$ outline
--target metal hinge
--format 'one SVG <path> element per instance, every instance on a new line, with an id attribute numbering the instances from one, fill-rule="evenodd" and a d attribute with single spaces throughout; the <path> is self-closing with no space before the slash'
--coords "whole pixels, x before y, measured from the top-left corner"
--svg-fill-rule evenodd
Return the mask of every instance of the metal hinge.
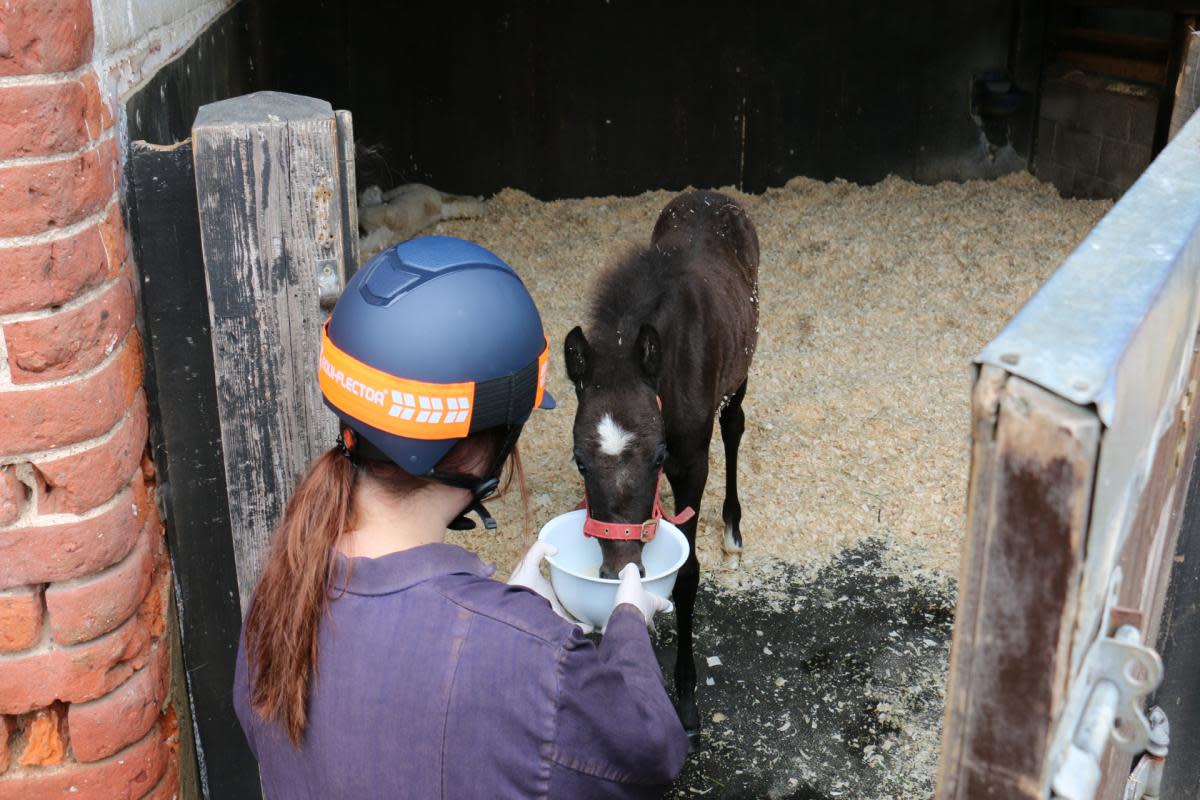
<path id="1" fill-rule="evenodd" d="M 1169 725 L 1165 712 L 1155 705 L 1149 712 L 1150 741 L 1144 754 L 1127 780 L 1123 800 L 1157 800 L 1160 796 L 1162 775 L 1169 744 Z"/>
<path id="2" fill-rule="evenodd" d="M 1075 689 L 1063 722 L 1078 721 L 1063 733 L 1070 733 L 1060 744 L 1051 787 L 1055 796 L 1068 800 L 1093 800 L 1101 779 L 1101 759 L 1110 740 L 1123 751 L 1137 753 L 1145 751 L 1152 742 L 1150 722 L 1143 711 L 1146 696 L 1157 688 L 1162 678 L 1162 661 L 1155 650 L 1142 644 L 1142 632 L 1133 624 L 1122 624 L 1110 635 L 1104 635 L 1094 641 L 1084 660 L 1079 679 L 1079 688 Z M 1109 597 L 1102 619 L 1106 630 L 1112 626 L 1112 613 L 1120 583 L 1120 571 L 1116 570 L 1110 583 Z"/>

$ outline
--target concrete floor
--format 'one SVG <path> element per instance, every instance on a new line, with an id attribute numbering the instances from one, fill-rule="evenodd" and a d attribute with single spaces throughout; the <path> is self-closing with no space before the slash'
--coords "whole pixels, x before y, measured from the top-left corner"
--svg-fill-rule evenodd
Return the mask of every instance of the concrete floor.
<path id="1" fill-rule="evenodd" d="M 752 576 L 740 576 L 741 587 L 730 588 L 706 575 L 702 580 L 697 606 L 698 700 L 704 725 L 699 744 L 668 797 L 833 799 L 918 798 L 932 795 L 953 611 L 951 588 L 888 573 L 883 544 L 872 539 L 842 554 L 808 575 L 795 566 L 778 561 Z M 674 618 L 664 618 L 658 626 L 656 648 L 669 680 L 674 660 Z"/>

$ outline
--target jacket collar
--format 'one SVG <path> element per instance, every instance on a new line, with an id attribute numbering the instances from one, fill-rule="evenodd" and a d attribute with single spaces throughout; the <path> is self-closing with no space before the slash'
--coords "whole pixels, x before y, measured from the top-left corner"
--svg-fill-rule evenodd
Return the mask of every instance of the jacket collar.
<path id="1" fill-rule="evenodd" d="M 335 594 L 342 591 L 358 595 L 380 595 L 402 591 L 431 578 L 452 574 L 468 574 L 489 578 L 495 571 L 495 566 L 485 564 L 474 554 L 458 546 L 442 543 L 433 543 L 393 553 L 376 558 L 358 558 L 348 559 L 340 553 L 334 553 L 332 586 Z"/>

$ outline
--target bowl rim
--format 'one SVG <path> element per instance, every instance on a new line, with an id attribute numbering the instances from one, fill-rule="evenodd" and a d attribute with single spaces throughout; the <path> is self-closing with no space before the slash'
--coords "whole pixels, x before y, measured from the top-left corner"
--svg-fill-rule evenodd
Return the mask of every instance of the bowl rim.
<path id="1" fill-rule="evenodd" d="M 642 578 L 643 583 L 659 580 L 679 571 L 686 562 L 690 554 L 691 548 L 686 536 L 676 526 L 665 519 L 660 519 L 657 533 L 665 530 L 683 544 L 682 553 L 678 560 L 668 568 L 654 575 L 647 576 Z M 620 579 L 609 579 L 586 575 L 565 566 L 557 561 L 555 556 L 546 556 L 546 560 L 555 568 L 567 574 L 586 581 L 604 584 L 615 585 L 620 583 Z M 543 540 L 544 533 L 554 522 L 565 517 L 585 514 L 584 509 L 578 509 L 553 517 L 544 524 L 538 534 L 538 541 Z"/>

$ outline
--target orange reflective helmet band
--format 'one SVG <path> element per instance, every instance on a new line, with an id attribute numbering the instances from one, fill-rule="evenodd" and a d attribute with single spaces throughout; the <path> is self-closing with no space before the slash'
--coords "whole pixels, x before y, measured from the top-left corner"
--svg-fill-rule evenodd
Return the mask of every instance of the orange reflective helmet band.
<path id="1" fill-rule="evenodd" d="M 541 407 L 544 400 L 548 369 L 549 347 L 548 337 L 546 340 L 546 346 L 538 358 L 538 369 L 537 388 L 533 406 L 534 409 Z"/>
<path id="2" fill-rule="evenodd" d="M 327 322 L 322 329 L 319 374 L 320 387 L 327 401 L 346 416 L 389 434 L 420 440 L 444 440 L 465 438 L 470 434 L 475 395 L 476 382 L 448 383 L 431 383 L 398 377 L 371 367 L 336 347 L 329 337 Z M 548 341 L 539 358 L 538 383 L 534 407 L 540 405 L 545 392 L 549 347 Z"/>

